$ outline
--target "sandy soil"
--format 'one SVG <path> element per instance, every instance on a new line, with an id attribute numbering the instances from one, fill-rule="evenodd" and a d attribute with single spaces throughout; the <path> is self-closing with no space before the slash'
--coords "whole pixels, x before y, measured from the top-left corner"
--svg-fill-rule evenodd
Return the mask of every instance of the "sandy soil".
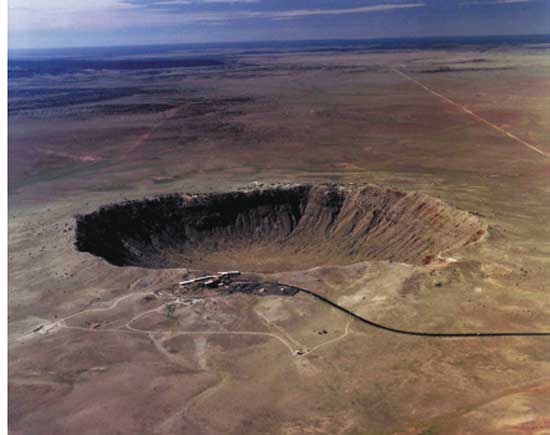
<path id="1" fill-rule="evenodd" d="M 166 193 L 228 191 L 259 182 L 371 182 L 429 194 L 461 209 L 477 213 L 489 229 L 483 242 L 442 253 L 447 262 L 432 265 L 378 261 L 299 266 L 262 275 L 263 279 L 315 290 L 380 323 L 417 330 L 548 331 L 550 304 L 550 159 L 549 86 L 550 64 L 545 48 L 525 49 L 516 47 L 481 51 L 470 49 L 385 52 L 249 55 L 240 67 L 220 70 L 205 68 L 157 77 L 90 73 L 85 77 L 72 77 L 74 86 L 136 86 L 149 92 L 110 100 L 110 113 L 98 103 L 18 113 L 9 119 L 10 198 L 9 221 L 9 415 L 12 434 L 372 434 L 542 434 L 549 429 L 550 340 L 538 337 L 471 340 L 406 337 L 366 328 L 303 294 L 291 297 L 208 294 L 185 295 L 174 301 L 170 291 L 189 270 L 118 267 L 74 248 L 75 214 L 90 213 L 104 204 Z M 426 72 L 483 56 L 491 71 Z M 391 70 L 395 68 L 509 133 L 510 137 Z M 42 77 L 31 83 L 24 80 L 9 86 L 60 87 L 58 78 Z M 170 108 L 148 111 L 136 109 L 153 102 Z M 534 146 L 543 154 L 519 143 L 514 136 Z M 176 303 L 173 313 L 165 306 Z"/>

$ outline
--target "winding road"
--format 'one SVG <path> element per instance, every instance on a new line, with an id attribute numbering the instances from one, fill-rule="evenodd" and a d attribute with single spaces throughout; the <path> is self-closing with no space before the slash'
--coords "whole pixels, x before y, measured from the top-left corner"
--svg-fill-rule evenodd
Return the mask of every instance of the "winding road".
<path id="1" fill-rule="evenodd" d="M 496 337 L 517 337 L 540 336 L 550 336 L 550 332 L 476 332 L 427 332 L 401 329 L 383 325 L 369 320 L 342 306 L 322 295 L 310 290 L 300 289 L 301 292 L 308 294 L 321 301 L 341 311 L 366 325 L 389 332 L 406 335 L 426 337 L 451 338 L 473 338 Z"/>

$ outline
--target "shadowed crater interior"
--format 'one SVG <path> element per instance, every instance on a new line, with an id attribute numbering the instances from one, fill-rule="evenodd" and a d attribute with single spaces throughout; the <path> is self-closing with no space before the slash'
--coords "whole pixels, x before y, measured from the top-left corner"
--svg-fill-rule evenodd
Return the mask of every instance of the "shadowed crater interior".
<path id="1" fill-rule="evenodd" d="M 478 218 L 469 212 L 458 210 L 437 199 L 421 193 L 408 193 L 375 185 L 287 185 L 224 193 L 202 194 L 177 194 L 105 206 L 90 214 L 77 216 L 76 245 L 78 250 L 94 254 L 117 266 L 135 266 L 155 268 L 188 267 L 210 270 L 234 269 L 266 272 L 303 269 L 323 265 L 349 264 L 369 259 L 388 260 L 418 264 L 430 262 L 440 252 L 446 249 L 464 246 L 480 239 L 486 230 Z"/>

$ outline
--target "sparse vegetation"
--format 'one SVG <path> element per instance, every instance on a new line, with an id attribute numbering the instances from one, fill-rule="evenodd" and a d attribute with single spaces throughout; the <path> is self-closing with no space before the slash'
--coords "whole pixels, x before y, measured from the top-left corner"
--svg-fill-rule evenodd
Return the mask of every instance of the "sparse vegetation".
<path id="1" fill-rule="evenodd" d="M 169 303 L 164 306 L 164 313 L 167 318 L 171 320 L 175 320 L 175 312 L 177 307 L 175 303 Z"/>
<path id="2" fill-rule="evenodd" d="M 432 426 L 424 430 L 417 435 L 438 435 L 439 433 L 438 429 L 436 427 Z"/>
<path id="3" fill-rule="evenodd" d="M 207 66 L 148 70 L 91 70 L 10 78 L 9 161 L 9 431 L 18 434 L 77 434 L 98 431 L 122 435 L 190 433 L 328 433 L 378 434 L 413 433 L 456 435 L 467 432 L 483 435 L 486 428 L 502 428 L 510 433 L 536 426 L 548 413 L 548 339 L 535 337 L 437 341 L 367 329 L 354 321 L 346 331 L 346 315 L 304 296 L 282 298 L 264 283 L 274 281 L 313 290 L 379 323 L 413 330 L 545 330 L 550 303 L 548 159 L 393 71 L 396 65 L 412 78 L 528 142 L 550 153 L 549 59 L 547 47 L 469 47 L 424 50 L 334 49 L 294 52 L 290 49 L 244 56 L 235 47 L 229 57 L 238 60 L 230 67 Z M 321 228 L 316 238 L 298 237 L 290 250 L 285 229 L 296 225 L 282 203 L 239 215 L 228 228 L 225 246 L 216 231 L 207 232 L 211 249 L 190 256 L 174 227 L 142 218 L 143 232 L 133 231 L 140 215 L 126 214 L 100 222 L 85 242 L 115 254 L 126 241 L 126 265 L 150 267 L 119 267 L 74 248 L 74 215 L 94 213 L 102 204 L 118 204 L 180 192 L 234 192 L 256 180 L 258 189 L 288 183 L 319 185 L 329 182 L 379 185 L 365 196 L 345 197 L 346 210 L 328 194 L 322 215 L 309 210 L 303 231 Z M 487 237 L 464 248 L 458 241 L 464 221 L 447 220 L 446 207 L 416 203 L 398 210 L 380 186 L 395 186 L 396 192 L 420 192 L 459 209 L 475 211 L 474 219 L 491 225 Z M 188 289 L 174 305 L 177 282 L 185 276 L 234 269 L 245 271 L 253 267 L 260 287 L 230 295 L 231 287 Z M 482 55 L 489 67 L 510 69 L 424 74 L 417 72 L 445 65 L 468 68 Z M 197 219 L 192 238 L 226 218 L 226 207 Z M 380 257 L 363 256 L 363 242 L 378 243 Z M 282 237 L 266 239 L 274 215 Z M 435 416 L 446 416 L 446 422 L 429 427 Z M 362 219 L 372 203 L 373 219 Z M 171 246 L 184 255 L 168 256 Z M 425 233 L 435 238 L 426 245 Z"/>

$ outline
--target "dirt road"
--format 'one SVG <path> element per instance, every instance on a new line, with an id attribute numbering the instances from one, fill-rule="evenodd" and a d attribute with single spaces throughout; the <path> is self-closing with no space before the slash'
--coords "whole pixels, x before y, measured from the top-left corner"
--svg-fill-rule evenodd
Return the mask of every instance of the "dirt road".
<path id="1" fill-rule="evenodd" d="M 520 138 L 514 134 L 493 123 L 482 117 L 465 106 L 456 102 L 444 95 L 434 90 L 423 83 L 408 75 L 398 69 L 392 68 L 393 72 L 410 81 L 416 84 L 429 93 L 441 99 L 451 105 L 466 113 L 474 118 L 478 121 L 498 131 L 518 143 L 547 158 L 550 158 L 550 154 L 544 151 L 532 144 Z"/>

